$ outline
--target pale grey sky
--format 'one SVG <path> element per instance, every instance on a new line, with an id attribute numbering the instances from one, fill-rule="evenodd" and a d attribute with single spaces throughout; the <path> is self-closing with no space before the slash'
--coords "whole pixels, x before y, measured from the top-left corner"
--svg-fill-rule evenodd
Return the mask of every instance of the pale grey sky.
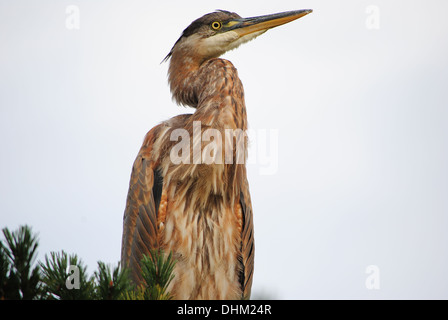
<path id="1" fill-rule="evenodd" d="M 224 6 L 206 1 L 62 1 L 0 0 L 0 227 L 15 228 L 23 224 L 30 224 L 40 237 L 39 258 L 52 251 L 65 250 L 79 255 L 93 273 L 98 260 L 116 264 L 120 256 L 122 220 L 132 163 L 148 130 L 165 119 L 192 110 L 177 106 L 172 102 L 166 79 L 167 64 L 160 64 L 184 28 L 193 20 L 215 9 L 235 11 L 242 16 L 253 16 L 290 10 L 312 8 L 314 13 L 271 31 L 223 56 L 234 63 L 244 84 L 250 127 L 258 139 L 265 132 L 278 140 L 278 154 L 266 154 L 279 162 L 269 176 L 261 173 L 270 164 L 254 139 L 249 175 L 255 222 L 256 258 L 253 294 L 285 299 L 379 299 L 448 298 L 448 168 L 448 37 L 447 2 L 442 0 L 418 1 L 226 1 Z M 378 266 L 380 289 L 368 289 L 366 268 L 370 265 Z M 72 4 L 79 9 L 79 29 L 68 29 L 66 8 Z"/>

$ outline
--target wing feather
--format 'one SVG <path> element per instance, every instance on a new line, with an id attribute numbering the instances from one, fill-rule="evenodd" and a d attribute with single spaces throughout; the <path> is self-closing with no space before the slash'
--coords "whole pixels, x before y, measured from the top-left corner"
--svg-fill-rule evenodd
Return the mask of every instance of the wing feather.
<path id="1" fill-rule="evenodd" d="M 141 282 L 141 273 L 140 262 L 144 255 L 149 253 L 150 250 L 158 247 L 158 239 L 157 216 L 163 182 L 163 177 L 157 172 L 157 162 L 152 159 L 158 158 L 153 155 L 153 147 L 159 126 L 157 126 L 146 135 L 144 143 L 134 163 L 132 171 L 124 216 L 121 260 L 123 265 L 129 267 L 133 281 L 137 284 Z"/>
<path id="2" fill-rule="evenodd" d="M 241 255 L 240 261 L 241 265 L 240 282 L 242 293 L 242 298 L 246 300 L 250 298 L 254 267 L 254 249 L 253 216 L 248 184 L 247 180 L 245 178 L 240 195 L 240 202 L 242 213 L 241 245 Z"/>

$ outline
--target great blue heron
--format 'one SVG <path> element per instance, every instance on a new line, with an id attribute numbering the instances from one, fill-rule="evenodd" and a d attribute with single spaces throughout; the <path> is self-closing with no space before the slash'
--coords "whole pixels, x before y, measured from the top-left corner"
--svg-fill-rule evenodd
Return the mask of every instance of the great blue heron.
<path id="1" fill-rule="evenodd" d="M 177 103 L 195 108 L 195 113 L 176 116 L 152 128 L 147 134 L 133 166 L 124 218 L 122 246 L 122 264 L 130 268 L 133 281 L 137 284 L 142 282 L 140 261 L 150 250 L 161 249 L 165 252 L 172 252 L 177 260 L 174 271 L 175 276 L 168 289 L 175 299 L 241 299 L 250 297 L 254 266 L 254 236 L 251 200 L 244 161 L 235 161 L 239 146 L 246 151 L 246 140 L 231 132 L 247 130 L 247 119 L 243 88 L 236 69 L 230 61 L 218 58 L 224 53 L 260 35 L 269 29 L 289 22 L 304 16 L 313 10 L 301 10 L 248 18 L 241 18 L 238 14 L 220 10 L 205 15 L 191 23 L 184 31 L 164 60 L 170 61 L 168 74 L 171 92 Z M 185 132 L 194 142 L 179 147 L 179 139 Z M 207 154 L 211 156 L 213 161 L 206 162 L 202 161 Z M 172 158 L 179 155 L 179 150 L 184 153 L 180 161 Z M 244 150 L 243 160 L 247 157 Z"/>

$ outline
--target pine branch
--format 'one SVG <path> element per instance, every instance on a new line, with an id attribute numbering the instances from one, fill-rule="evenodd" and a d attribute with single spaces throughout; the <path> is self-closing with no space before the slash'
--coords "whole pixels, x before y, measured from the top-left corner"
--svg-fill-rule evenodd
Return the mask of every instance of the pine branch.
<path id="1" fill-rule="evenodd" d="M 114 267 L 98 261 L 98 270 L 94 272 L 94 276 L 88 277 L 86 267 L 77 255 L 68 255 L 63 251 L 59 253 L 51 252 L 50 256 L 45 255 L 45 262 L 39 262 L 37 266 L 33 268 L 37 253 L 38 241 L 36 236 L 32 234 L 31 229 L 27 226 L 23 226 L 11 233 L 7 228 L 2 229 L 6 241 L 0 241 L 0 300 L 7 299 L 46 299 L 69 300 L 80 299 L 85 300 L 108 299 L 157 300 L 167 300 L 173 298 L 168 291 L 168 287 L 174 277 L 173 273 L 175 262 L 172 253 L 166 254 L 159 250 L 151 251 L 148 256 L 144 256 L 141 262 L 142 274 L 145 284 L 134 288 L 128 275 L 128 271 L 119 264 Z"/>
<path id="2" fill-rule="evenodd" d="M 128 271 L 120 266 L 120 262 L 112 271 L 110 266 L 100 261 L 98 264 L 98 271 L 95 272 L 96 284 L 96 298 L 103 300 L 115 300 L 123 298 L 127 292 L 131 290 L 131 282 L 128 276 Z"/>
<path id="3" fill-rule="evenodd" d="M 63 250 L 61 253 L 50 252 L 51 259 L 46 254 L 45 259 L 45 263 L 40 263 L 42 270 L 43 277 L 42 280 L 47 299 L 70 300 L 86 300 L 93 299 L 94 295 L 94 288 L 93 279 L 87 277 L 86 268 L 81 260 L 75 255 L 68 256 Z"/>
<path id="4" fill-rule="evenodd" d="M 12 284 L 11 281 L 10 276 L 11 262 L 9 258 L 8 252 L 8 248 L 3 246 L 3 242 L 0 242 L 0 300 L 11 299 L 15 291 L 17 293 L 16 298 L 17 299 L 21 298 L 18 292 L 18 283 Z"/>
<path id="5" fill-rule="evenodd" d="M 145 292 L 145 299 L 150 300 L 169 300 L 172 298 L 170 294 L 167 290 L 168 286 L 174 277 L 173 272 L 175 264 L 175 260 L 173 258 L 171 253 L 165 258 L 163 251 L 157 250 L 151 250 L 149 256 L 145 255 L 141 261 L 142 273 L 143 278 L 146 283 Z"/>
<path id="6" fill-rule="evenodd" d="M 21 299 L 26 300 L 35 299 L 38 295 L 40 291 L 40 276 L 38 267 L 32 267 L 36 258 L 38 243 L 37 236 L 33 235 L 30 227 L 26 226 L 21 226 L 18 230 L 11 233 L 7 227 L 2 230 L 6 241 L 7 247 L 2 244 L 0 251 L 0 263 L 2 282 L 3 297 L 6 299 Z"/>

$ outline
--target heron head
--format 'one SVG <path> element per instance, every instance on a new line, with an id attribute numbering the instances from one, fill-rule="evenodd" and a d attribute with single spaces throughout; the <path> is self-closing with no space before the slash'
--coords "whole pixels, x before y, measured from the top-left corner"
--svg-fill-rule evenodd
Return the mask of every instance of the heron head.
<path id="1" fill-rule="evenodd" d="M 226 11 L 221 10 L 207 14 L 194 21 L 186 28 L 169 53 L 163 61 L 167 61 L 174 53 L 180 52 L 184 57 L 197 58 L 201 61 L 212 58 L 218 57 L 228 51 L 236 48 L 240 45 L 255 38 L 270 29 L 302 17 L 313 11 L 311 10 L 300 10 L 247 18 L 241 18 L 238 14 Z"/>

